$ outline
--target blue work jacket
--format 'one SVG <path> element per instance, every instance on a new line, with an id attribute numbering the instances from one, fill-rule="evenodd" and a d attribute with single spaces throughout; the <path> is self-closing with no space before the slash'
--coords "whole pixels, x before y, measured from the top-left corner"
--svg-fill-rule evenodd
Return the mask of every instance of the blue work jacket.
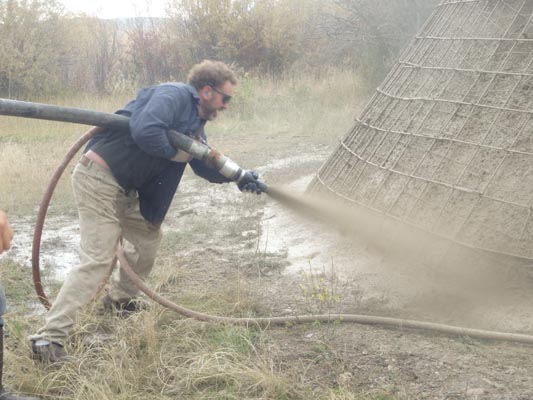
<path id="1" fill-rule="evenodd" d="M 90 149 L 102 157 L 107 163 L 116 180 L 125 191 L 137 190 L 139 196 L 141 215 L 155 225 L 160 225 L 164 219 L 178 186 L 187 163 L 181 163 L 170 160 L 175 156 L 177 151 L 170 143 L 167 137 L 167 130 L 174 130 L 195 138 L 207 145 L 207 140 L 203 127 L 205 123 L 199 116 L 198 107 L 199 98 L 197 91 L 193 86 L 182 83 L 166 83 L 142 89 L 137 97 L 115 113 L 130 117 L 129 130 L 108 130 L 95 136 L 87 146 L 86 151 Z M 212 168 L 207 166 L 199 160 L 193 159 L 189 163 L 196 174 L 214 183 L 223 183 L 232 181 Z"/>

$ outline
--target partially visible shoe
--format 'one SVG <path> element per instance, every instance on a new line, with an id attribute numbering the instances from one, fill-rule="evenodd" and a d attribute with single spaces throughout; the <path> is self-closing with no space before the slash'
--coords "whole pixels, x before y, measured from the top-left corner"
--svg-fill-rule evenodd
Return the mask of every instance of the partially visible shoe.
<path id="1" fill-rule="evenodd" d="M 32 340 L 32 353 L 33 359 L 37 360 L 44 363 L 55 363 L 61 361 L 65 361 L 68 356 L 64 348 L 61 344 L 54 342 L 49 341 L 45 339 Z"/>
<path id="2" fill-rule="evenodd" d="M 102 300 L 103 306 L 105 312 L 109 312 L 117 316 L 123 317 L 127 317 L 135 313 L 149 309 L 149 305 L 144 301 L 137 298 L 131 298 L 115 300 L 112 300 L 110 296 L 106 295 Z"/>
<path id="3" fill-rule="evenodd" d="M 2 387 L 1 389 L 0 387 L 0 400 L 40 400 L 40 398 L 20 395 L 15 394 L 9 391 Z"/>

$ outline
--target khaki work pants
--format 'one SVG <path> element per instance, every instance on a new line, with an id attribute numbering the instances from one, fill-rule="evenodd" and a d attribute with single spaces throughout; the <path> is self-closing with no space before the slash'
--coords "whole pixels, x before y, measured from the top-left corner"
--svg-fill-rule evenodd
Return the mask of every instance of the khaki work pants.
<path id="1" fill-rule="evenodd" d="M 45 325 L 29 340 L 45 339 L 62 344 L 70 332 L 75 321 L 78 310 L 93 299 L 98 289 L 99 284 L 108 272 L 116 251 L 116 247 L 121 236 L 125 239 L 123 245 L 126 258 L 134 270 L 142 279 L 146 278 L 152 268 L 161 237 L 160 229 L 144 219 L 140 213 L 138 197 L 135 192 L 126 194 L 116 181 L 110 171 L 89 160 L 85 165 L 78 163 L 72 175 L 72 183 L 79 214 L 80 236 L 80 263 L 70 271 L 47 315 Z M 138 289 L 127 277 L 120 268 L 116 268 L 110 280 L 109 296 L 114 300 L 131 298 L 138 294 Z"/>

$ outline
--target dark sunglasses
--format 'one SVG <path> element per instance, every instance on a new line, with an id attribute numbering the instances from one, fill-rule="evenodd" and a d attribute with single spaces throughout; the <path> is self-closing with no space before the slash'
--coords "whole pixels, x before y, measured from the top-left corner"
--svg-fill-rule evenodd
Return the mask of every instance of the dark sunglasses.
<path id="1" fill-rule="evenodd" d="M 212 87 L 213 91 L 217 92 L 218 93 L 223 96 L 222 101 L 224 104 L 228 104 L 232 98 L 232 96 L 225 93 L 219 90 L 214 87 Z"/>

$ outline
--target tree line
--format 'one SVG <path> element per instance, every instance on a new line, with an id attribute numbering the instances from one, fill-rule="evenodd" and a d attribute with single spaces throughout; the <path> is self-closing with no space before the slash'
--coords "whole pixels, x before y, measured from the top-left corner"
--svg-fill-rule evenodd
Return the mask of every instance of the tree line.
<path id="1" fill-rule="evenodd" d="M 350 68 L 359 73 L 373 86 L 380 81 L 405 45 L 431 12 L 438 0 L 168 0 L 165 18 L 139 18 L 108 20 L 68 13 L 57 0 L 0 0 L 0 97 L 27 98 L 81 92 L 107 94 L 164 81 L 183 80 L 192 65 L 204 59 L 215 59 L 230 63 L 243 73 L 256 75 L 267 74 L 275 76 L 294 73 L 313 73 L 332 66 Z"/>

